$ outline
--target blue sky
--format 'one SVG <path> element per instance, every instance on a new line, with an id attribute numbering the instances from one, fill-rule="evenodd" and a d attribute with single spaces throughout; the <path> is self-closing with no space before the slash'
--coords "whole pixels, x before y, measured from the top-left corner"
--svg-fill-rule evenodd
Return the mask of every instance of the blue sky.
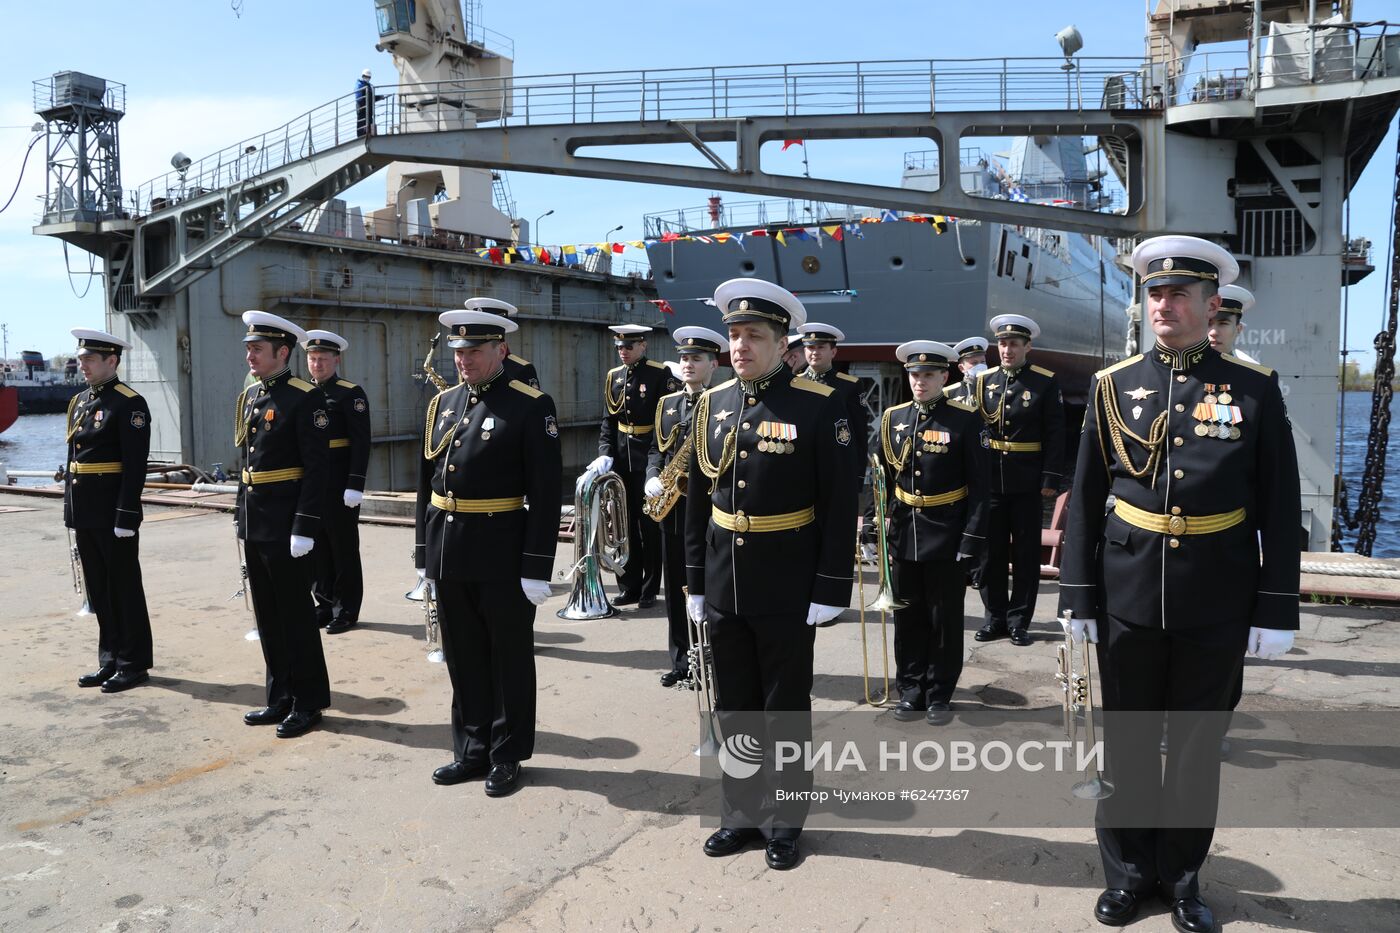
<path id="1" fill-rule="evenodd" d="M 170 155 L 180 149 L 195 158 L 277 125 L 352 89 L 364 66 L 386 81 L 394 73 L 388 54 L 374 52 L 377 33 L 371 0 L 241 0 L 241 17 L 227 0 L 195 0 L 181 5 L 153 0 L 70 0 L 62 4 L 15 4 L 5 17 L 10 35 L 41 38 L 13 44 L 0 64 L 0 204 L 14 187 L 34 117 L 31 82 L 59 70 L 76 69 L 127 85 L 127 115 L 121 125 L 124 188 L 135 186 L 167 170 Z M 884 6 L 813 0 L 803 4 L 659 3 L 648 8 L 488 2 L 482 24 L 514 40 L 516 74 L 813 61 L 1056 55 L 1055 31 L 1070 22 L 1085 35 L 1085 55 L 1136 56 L 1143 51 L 1143 0 L 1046 3 L 1041 0 L 1004 0 L 988 7 L 949 2 Z M 42 144 L 35 149 L 14 202 L 0 217 L 0 321 L 9 326 L 9 354 L 32 348 L 51 355 L 71 349 L 70 326 L 102 326 L 101 287 L 88 290 L 87 255 L 70 248 L 68 275 L 61 243 L 30 235 L 43 182 Z M 625 228 L 612 239 L 640 239 L 643 213 L 702 204 L 711 192 L 513 173 L 509 179 L 522 215 L 530 220 L 552 209 L 536 238 L 552 244 L 596 241 L 618 223 Z M 813 143 L 808 147 L 814 173 L 896 184 L 900 173 L 899 152 L 929 146 L 900 141 L 877 143 Z M 1385 261 L 1396 141 L 1393 126 L 1353 193 L 1352 234 L 1373 239 L 1377 267 Z M 1351 326 L 1346 345 L 1371 359 L 1371 339 L 1385 318 L 1385 269 L 1381 268 L 1350 293 Z M 359 185 L 351 199 L 364 204 L 382 204 L 382 176 Z M 1380 19 L 1385 13 L 1383 0 L 1356 0 L 1355 20 Z M 793 172 L 799 171 L 800 155 L 792 149 Z"/>

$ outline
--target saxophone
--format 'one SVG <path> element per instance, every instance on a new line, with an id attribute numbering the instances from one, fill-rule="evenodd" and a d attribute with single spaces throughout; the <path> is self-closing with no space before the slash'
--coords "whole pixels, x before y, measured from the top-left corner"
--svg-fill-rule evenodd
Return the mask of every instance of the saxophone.
<path id="1" fill-rule="evenodd" d="M 688 486 L 688 459 L 695 431 L 691 429 L 674 456 L 659 474 L 659 478 L 663 486 L 663 492 L 657 496 L 646 496 L 643 505 L 643 514 L 657 522 L 662 521 L 676 505 L 680 497 L 686 493 Z"/>
<path id="2" fill-rule="evenodd" d="M 434 334 L 430 342 L 430 346 L 422 365 L 422 370 L 439 391 L 445 391 L 451 386 L 437 372 L 432 363 L 436 348 L 442 335 L 440 331 Z"/>

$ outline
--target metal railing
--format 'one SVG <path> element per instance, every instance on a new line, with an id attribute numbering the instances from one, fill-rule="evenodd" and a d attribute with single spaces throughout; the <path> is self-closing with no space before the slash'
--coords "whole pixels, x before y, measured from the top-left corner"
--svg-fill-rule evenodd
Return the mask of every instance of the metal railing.
<path id="1" fill-rule="evenodd" d="M 124 84 L 74 72 L 61 72 L 33 82 L 33 107 L 36 114 L 59 107 L 70 105 L 100 106 L 113 111 L 124 113 L 126 88 Z"/>
<path id="2" fill-rule="evenodd" d="M 935 149 L 904 152 L 903 161 L 906 170 L 925 170 L 935 172 L 940 168 L 940 150 Z M 990 158 L 981 146 L 959 147 L 959 159 L 961 167 L 976 167 L 990 164 Z"/>
<path id="3" fill-rule="evenodd" d="M 1141 84 L 1145 62 L 1139 58 L 1079 58 L 1072 80 L 1061 69 L 1062 59 L 1049 57 L 811 63 L 514 76 L 375 88 L 372 112 L 361 112 L 353 91 L 307 112 L 277 128 L 242 141 L 142 185 L 129 195 L 130 210 L 141 215 L 173 201 L 224 188 L 371 133 L 394 134 L 466 128 L 462 112 L 473 107 L 506 115 L 480 125 L 544 125 L 646 120 L 672 121 L 836 114 L 871 114 L 975 109 L 1018 110 L 1074 108 L 1081 103 L 1081 89 L 1101 90 L 1109 80 Z"/>
<path id="4" fill-rule="evenodd" d="M 763 199 L 726 203 L 713 208 L 709 205 L 676 209 L 647 214 L 643 217 L 645 237 L 658 238 L 666 234 L 737 227 L 802 226 L 856 222 L 865 217 L 879 216 L 882 211 L 872 208 L 796 199 Z"/>
<path id="5" fill-rule="evenodd" d="M 1266 257 L 1299 255 L 1308 251 L 1312 245 L 1309 229 L 1301 213 L 1295 207 L 1247 209 L 1240 212 L 1241 252 L 1246 255 Z"/>
<path id="6" fill-rule="evenodd" d="M 1316 26 L 1304 33 L 1296 32 L 1283 37 L 1261 37 L 1257 63 L 1251 63 L 1251 50 L 1238 50 L 1197 53 L 1167 61 L 1155 68 L 1165 68 L 1168 104 L 1173 105 L 1251 99 L 1258 90 L 1400 76 L 1400 25 L 1384 22 Z"/>

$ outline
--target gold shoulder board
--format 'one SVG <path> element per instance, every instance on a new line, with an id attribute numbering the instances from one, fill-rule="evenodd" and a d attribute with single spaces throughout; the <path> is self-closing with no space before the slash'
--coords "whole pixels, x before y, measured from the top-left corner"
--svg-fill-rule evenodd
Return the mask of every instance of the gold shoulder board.
<path id="1" fill-rule="evenodd" d="M 297 377 L 293 377 L 288 380 L 288 385 L 294 387 L 303 392 L 310 392 L 314 387 L 309 383 Z"/>
<path id="2" fill-rule="evenodd" d="M 544 395 L 543 392 L 525 383 L 518 380 L 511 380 L 508 385 L 512 388 L 532 398 L 538 398 Z"/>
<path id="3" fill-rule="evenodd" d="M 667 370 L 668 368 L 665 363 L 650 359 L 646 361 L 649 366 L 660 369 Z"/>
<path id="4" fill-rule="evenodd" d="M 349 389 L 353 389 L 357 387 L 356 384 L 343 379 L 338 379 L 336 384 L 341 387 Z"/>
<path id="5" fill-rule="evenodd" d="M 837 372 L 836 376 L 839 379 L 853 383 L 859 383 L 859 378 L 846 373 Z"/>
<path id="6" fill-rule="evenodd" d="M 127 398 L 132 398 L 137 397 L 138 393 L 123 383 L 116 383 L 114 388 L 118 393 Z"/>
<path id="7" fill-rule="evenodd" d="M 1144 358 L 1144 354 L 1138 354 L 1104 369 L 1096 373 L 1096 377 L 1101 378 L 1107 375 L 1115 372 L 1139 361 Z"/>
<path id="8" fill-rule="evenodd" d="M 1230 354 L 1222 354 L 1222 358 L 1228 361 L 1236 364 L 1256 371 L 1264 375 L 1269 376 L 1273 375 L 1274 370 L 1264 365 L 1249 362 Z"/>
<path id="9" fill-rule="evenodd" d="M 971 405 L 964 401 L 947 396 L 947 403 L 949 407 L 965 411 L 971 413 L 977 410 Z"/>
<path id="10" fill-rule="evenodd" d="M 710 395 L 734 384 L 738 381 L 736 377 L 731 379 L 717 386 L 712 387 L 704 391 L 704 395 Z"/>
<path id="11" fill-rule="evenodd" d="M 1040 366 L 1032 364 L 1029 368 L 1034 372 L 1035 372 L 1048 377 L 1052 377 L 1056 374 L 1054 372 Z"/>
<path id="12" fill-rule="evenodd" d="M 831 387 L 825 385 L 802 377 L 798 377 L 793 379 L 791 383 L 792 387 L 798 389 L 820 395 L 824 397 L 828 397 L 833 394 L 835 390 Z"/>
<path id="13" fill-rule="evenodd" d="M 517 363 L 523 365 L 529 365 L 529 361 L 521 357 L 514 354 L 509 354 L 508 358 Z"/>

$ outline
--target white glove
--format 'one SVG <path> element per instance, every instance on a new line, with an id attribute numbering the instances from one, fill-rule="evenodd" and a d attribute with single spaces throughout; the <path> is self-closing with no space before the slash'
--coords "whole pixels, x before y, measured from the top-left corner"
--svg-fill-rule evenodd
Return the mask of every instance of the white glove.
<path id="1" fill-rule="evenodd" d="M 1295 634 L 1293 631 L 1251 627 L 1248 634 L 1247 647 L 1248 653 L 1265 660 L 1272 660 L 1283 656 L 1292 648 Z"/>
<path id="2" fill-rule="evenodd" d="M 120 538 L 129 538 L 135 535 L 135 530 L 115 527 L 114 532 L 115 537 Z"/>
<path id="3" fill-rule="evenodd" d="M 690 620 L 698 624 L 704 621 L 705 617 L 705 605 L 704 596 L 700 595 L 687 595 L 687 614 Z"/>
<path id="4" fill-rule="evenodd" d="M 594 471 L 600 474 L 610 471 L 613 464 L 614 460 L 611 456 L 599 456 L 589 464 L 587 471 Z"/>
<path id="5" fill-rule="evenodd" d="M 664 490 L 664 486 L 660 479 L 656 477 L 647 478 L 644 488 L 645 495 L 651 497 L 657 497 L 663 494 Z"/>
<path id="6" fill-rule="evenodd" d="M 345 507 L 350 508 L 356 508 L 360 506 L 363 500 L 364 496 L 363 492 L 357 490 L 347 489 L 343 491 L 343 502 Z"/>
<path id="7" fill-rule="evenodd" d="M 1071 618 L 1067 621 L 1062 616 L 1059 620 L 1063 630 L 1067 634 L 1071 635 L 1074 642 L 1079 643 L 1085 641 L 1086 637 L 1090 643 L 1097 644 L 1099 639 L 1097 631 L 1096 620 L 1092 619 Z"/>
<path id="8" fill-rule="evenodd" d="M 293 558 L 299 558 L 304 556 L 310 552 L 314 546 L 314 539 L 302 536 L 292 535 L 290 541 L 290 553 Z"/>
<path id="9" fill-rule="evenodd" d="M 810 626 L 817 625 L 835 618 L 844 611 L 844 607 L 839 607 L 810 603 L 806 623 Z"/>
<path id="10" fill-rule="evenodd" d="M 551 594 L 550 585 L 546 581 L 531 579 L 521 578 L 520 583 L 523 592 L 527 599 L 535 606 L 543 605 Z"/>

